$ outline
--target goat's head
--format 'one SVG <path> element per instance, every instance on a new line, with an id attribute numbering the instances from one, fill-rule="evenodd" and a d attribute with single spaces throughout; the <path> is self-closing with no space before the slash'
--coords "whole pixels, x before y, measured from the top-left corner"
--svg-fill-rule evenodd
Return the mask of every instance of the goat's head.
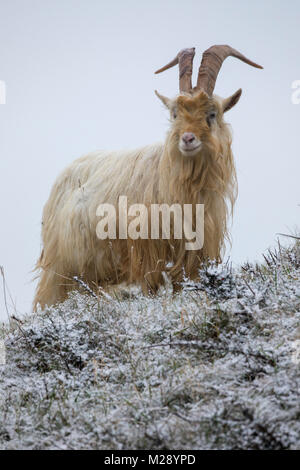
<path id="1" fill-rule="evenodd" d="M 173 142 L 175 142 L 180 152 L 183 156 L 188 156 L 193 157 L 200 153 L 204 148 L 210 148 L 215 141 L 217 135 L 224 127 L 223 114 L 230 109 L 238 102 L 242 92 L 241 88 L 231 96 L 224 99 L 213 95 L 214 88 L 219 71 L 224 60 L 229 56 L 235 57 L 254 67 L 261 68 L 261 66 L 251 61 L 240 53 L 229 46 L 213 46 L 203 53 L 202 61 L 199 70 L 197 84 L 193 89 L 191 80 L 192 72 L 192 67 L 195 49 L 184 49 L 178 53 L 175 59 L 154 73 L 159 73 L 179 63 L 179 69 L 180 95 L 174 99 L 170 99 L 160 94 L 156 90 L 157 95 L 164 104 L 170 111 L 172 126 L 171 133 Z"/>

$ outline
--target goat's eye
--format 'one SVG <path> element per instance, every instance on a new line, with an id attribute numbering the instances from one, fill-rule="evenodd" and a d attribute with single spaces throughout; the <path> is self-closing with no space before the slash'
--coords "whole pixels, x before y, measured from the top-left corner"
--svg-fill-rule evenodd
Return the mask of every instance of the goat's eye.
<path id="1" fill-rule="evenodd" d="M 217 112 L 213 111 L 209 113 L 207 117 L 207 122 L 209 126 L 210 126 L 213 121 L 214 121 L 216 117 L 216 113 Z"/>
<path id="2" fill-rule="evenodd" d="M 174 119 L 176 119 L 177 115 L 177 113 L 175 109 L 172 113 L 173 120 Z"/>

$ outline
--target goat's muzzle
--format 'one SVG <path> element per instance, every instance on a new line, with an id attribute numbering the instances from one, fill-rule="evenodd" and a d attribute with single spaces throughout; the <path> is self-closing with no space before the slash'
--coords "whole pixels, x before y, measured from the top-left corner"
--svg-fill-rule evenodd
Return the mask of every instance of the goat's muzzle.
<path id="1" fill-rule="evenodd" d="M 184 156 L 191 156 L 195 155 L 201 150 L 202 146 L 202 142 L 196 137 L 194 133 L 190 132 L 185 132 L 181 137 L 179 144 L 179 149 Z"/>

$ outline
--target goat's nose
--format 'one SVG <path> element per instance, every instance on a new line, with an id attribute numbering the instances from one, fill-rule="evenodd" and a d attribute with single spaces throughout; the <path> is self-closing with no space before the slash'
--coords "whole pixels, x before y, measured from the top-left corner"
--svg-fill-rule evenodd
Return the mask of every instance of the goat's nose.
<path id="1" fill-rule="evenodd" d="M 193 142 L 195 139 L 195 135 L 193 133 L 189 132 L 185 132 L 182 136 L 182 140 L 186 143 L 184 144 L 189 144 Z"/>

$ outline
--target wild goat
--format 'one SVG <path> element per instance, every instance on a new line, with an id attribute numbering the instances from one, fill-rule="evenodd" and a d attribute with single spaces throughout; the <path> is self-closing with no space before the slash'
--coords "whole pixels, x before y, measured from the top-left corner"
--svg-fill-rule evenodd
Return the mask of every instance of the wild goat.
<path id="1" fill-rule="evenodd" d="M 213 46 L 203 53 L 196 87 L 192 87 L 192 66 L 195 49 L 184 49 L 167 65 L 155 73 L 159 73 L 179 63 L 180 94 L 173 100 L 156 93 L 165 106 L 170 110 L 171 126 L 164 143 L 148 146 L 131 151 L 91 153 L 78 159 L 62 172 L 54 185 L 49 199 L 44 208 L 42 231 L 43 249 L 36 266 L 41 272 L 34 302 L 34 309 L 65 300 L 69 291 L 77 287 L 76 280 L 80 279 L 93 289 L 98 286 L 104 289 L 120 282 L 141 284 L 144 293 L 155 293 L 164 280 L 166 272 L 175 288 L 179 288 L 184 275 L 192 279 L 197 278 L 200 265 L 204 260 L 213 259 L 220 261 L 225 239 L 228 235 L 227 226 L 228 210 L 227 203 L 233 207 L 237 191 L 235 166 L 231 149 L 231 133 L 222 116 L 237 103 L 241 95 L 241 88 L 225 100 L 212 94 L 222 62 L 229 56 L 235 57 L 254 67 L 262 68 L 229 46 Z M 204 204 L 204 243 L 201 249 L 187 251 L 184 238 L 176 239 L 172 229 L 170 239 L 166 239 L 160 234 L 159 239 L 98 239 L 96 232 L 98 220 L 97 211 L 99 204 L 108 203 L 117 207 L 121 196 L 126 196 L 129 204 L 141 203 L 148 207 L 152 204 L 178 204 L 182 207 L 186 204 Z"/>

